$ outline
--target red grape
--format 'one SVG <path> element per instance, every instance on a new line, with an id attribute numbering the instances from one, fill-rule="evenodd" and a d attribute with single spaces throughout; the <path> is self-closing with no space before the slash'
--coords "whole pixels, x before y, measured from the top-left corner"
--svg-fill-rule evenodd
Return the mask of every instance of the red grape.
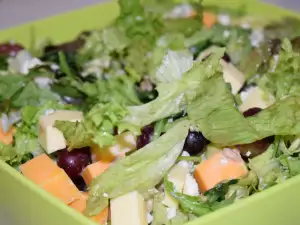
<path id="1" fill-rule="evenodd" d="M 204 148 L 209 144 L 209 141 L 205 138 L 201 132 L 193 131 L 189 131 L 189 132 L 184 144 L 183 150 L 188 152 L 191 155 L 196 155 L 203 152 Z"/>
<path id="2" fill-rule="evenodd" d="M 79 149 L 75 149 L 71 151 L 63 150 L 59 153 L 57 161 L 57 165 L 65 171 L 72 180 L 76 179 L 81 176 L 80 175 L 83 169 L 92 162 L 91 157 L 91 153 L 89 148 L 83 148 Z"/>
<path id="3" fill-rule="evenodd" d="M 18 44 L 15 44 L 7 42 L 5 43 L 0 44 L 0 56 L 4 56 L 6 57 L 10 56 L 14 56 L 20 51 L 24 49 L 24 47 Z"/>
<path id="4" fill-rule="evenodd" d="M 244 159 L 252 158 L 261 154 L 267 150 L 270 144 L 274 141 L 274 137 L 272 135 L 271 137 L 267 137 L 263 139 L 259 140 L 249 144 L 237 145 L 237 147 Z M 247 110 L 243 113 L 244 117 L 248 117 L 253 116 L 260 112 L 263 109 L 256 107 L 255 107 Z"/>
<path id="5" fill-rule="evenodd" d="M 81 191 L 86 191 L 87 186 L 83 178 L 81 176 L 77 178 L 72 180 L 76 187 Z"/>
<path id="6" fill-rule="evenodd" d="M 150 143 L 154 132 L 154 128 L 152 124 L 150 125 L 145 126 L 142 130 L 141 135 L 140 134 L 137 138 L 137 147 L 135 148 L 139 149 L 142 148 L 149 143 Z"/>
<path id="7" fill-rule="evenodd" d="M 254 108 L 251 108 L 247 110 L 244 112 L 243 113 L 244 117 L 246 118 L 254 115 L 260 112 L 262 109 L 257 107 L 252 107 Z"/>

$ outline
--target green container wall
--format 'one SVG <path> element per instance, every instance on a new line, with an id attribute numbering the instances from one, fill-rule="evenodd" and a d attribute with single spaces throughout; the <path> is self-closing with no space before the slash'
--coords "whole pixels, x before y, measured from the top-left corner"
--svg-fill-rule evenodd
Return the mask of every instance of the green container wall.
<path id="1" fill-rule="evenodd" d="M 12 218 L 13 225 L 94 225 L 96 224 L 62 203 L 21 175 L 19 172 L 0 161 L 0 211 L 7 212 L 7 216 Z M 191 222 L 186 225 L 296 225 L 300 224 L 300 175 L 283 183 L 222 209 Z M 0 32 L 0 42 L 13 39 L 21 43 L 30 48 L 35 41 L 49 37 L 55 43 L 70 40 L 83 30 L 88 30 L 103 27 L 115 18 L 118 13 L 118 8 L 116 2 L 110 2 L 89 7 L 75 11 L 1 31 Z M 221 7 L 228 7 L 235 8 L 244 6 L 249 14 L 269 20 L 277 20 L 285 16 L 292 16 L 300 18 L 299 14 L 292 12 L 254 0 L 204 0 L 205 5 L 217 5 Z M 5 222 L 0 217 L 0 225 Z"/>

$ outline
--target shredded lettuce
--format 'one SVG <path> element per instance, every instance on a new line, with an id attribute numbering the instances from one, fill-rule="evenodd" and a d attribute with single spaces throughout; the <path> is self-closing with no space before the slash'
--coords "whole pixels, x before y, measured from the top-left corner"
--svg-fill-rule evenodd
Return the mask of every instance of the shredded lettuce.
<path id="1" fill-rule="evenodd" d="M 264 90 L 268 92 L 273 95 L 277 99 L 281 99 L 293 95 L 300 96 L 300 53 L 293 50 L 291 43 L 288 39 L 284 39 L 282 46 L 282 50 L 280 52 L 279 56 L 274 58 L 267 73 L 262 76 L 261 80 L 259 80 L 258 85 Z"/>
<path id="2" fill-rule="evenodd" d="M 197 215 L 197 216 L 201 216 L 211 212 L 211 208 L 210 207 L 206 202 L 201 200 L 199 197 L 186 195 L 175 191 L 175 188 L 173 183 L 169 181 L 168 181 L 167 177 L 165 177 L 164 182 L 164 186 L 166 191 L 170 194 L 178 201 L 183 212 L 187 213 L 191 213 Z"/>
<path id="3" fill-rule="evenodd" d="M 167 171 L 173 166 L 181 152 L 189 127 L 189 121 L 182 121 L 165 134 L 138 151 L 137 151 L 117 162 L 106 171 L 94 179 L 90 187 L 89 198 L 87 203 L 86 214 L 91 215 L 95 215 L 108 205 L 108 200 L 129 192 L 135 190 L 137 190 L 143 193 L 154 187 L 159 183 Z"/>
<path id="4" fill-rule="evenodd" d="M 188 103 L 194 98 L 197 91 L 202 85 L 202 79 L 213 76 L 215 73 L 219 65 L 219 60 L 224 53 L 224 49 L 220 49 L 211 57 L 207 60 L 203 62 L 196 62 L 190 70 L 183 74 L 181 80 L 175 80 L 172 78 L 172 74 L 165 74 L 164 77 L 170 77 L 167 79 L 174 82 L 164 83 L 160 83 L 157 88 L 159 94 L 156 99 L 146 104 L 138 106 L 134 106 L 128 107 L 129 114 L 124 121 L 141 127 L 161 119 L 174 115 L 183 111 L 186 109 Z"/>
<path id="5" fill-rule="evenodd" d="M 37 126 L 39 118 L 43 115 L 49 110 L 66 109 L 71 108 L 55 102 L 50 101 L 38 106 L 31 106 L 29 105 L 22 108 L 22 117 L 21 122 L 17 124 L 17 128 L 14 137 L 14 142 L 8 145 L 0 144 L 0 158 L 5 161 L 11 165 L 16 166 L 27 160 L 24 159 L 30 159 L 31 154 L 38 154 L 44 152 L 38 142 L 38 128 Z"/>
<path id="6" fill-rule="evenodd" d="M 187 51 L 173 51 L 169 50 L 165 56 L 164 56 L 161 64 L 157 69 L 155 75 L 153 79 L 156 83 L 168 83 L 180 79 L 184 73 L 191 69 L 193 65 L 193 58 L 192 54 Z"/>
<path id="7" fill-rule="evenodd" d="M 87 114 L 82 122 L 58 121 L 55 122 L 55 127 L 62 131 L 67 142 L 68 148 L 69 150 L 82 147 L 91 146 L 93 142 L 101 147 L 108 146 L 114 144 L 115 139 L 114 134 L 114 128 L 118 128 L 121 125 L 123 132 L 126 128 L 126 125 L 120 123 L 127 113 L 125 106 L 112 102 L 104 104 L 99 103 L 94 106 Z"/>
<path id="8" fill-rule="evenodd" d="M 153 220 L 151 224 L 152 225 L 170 225 L 170 223 L 167 217 L 167 212 L 166 207 L 162 204 L 164 197 L 162 193 L 158 193 L 160 194 L 155 195 L 153 201 Z"/>

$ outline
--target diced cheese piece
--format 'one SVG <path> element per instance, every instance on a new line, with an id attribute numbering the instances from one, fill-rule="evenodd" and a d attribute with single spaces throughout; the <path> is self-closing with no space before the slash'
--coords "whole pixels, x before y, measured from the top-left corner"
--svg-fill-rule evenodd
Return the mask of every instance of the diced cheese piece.
<path id="1" fill-rule="evenodd" d="M 86 206 L 86 202 L 88 197 L 88 193 L 84 192 L 85 193 L 81 193 L 81 198 L 69 204 L 69 206 L 81 213 L 85 210 Z M 101 211 L 98 215 L 88 217 L 92 220 L 102 225 L 106 224 L 108 217 L 108 215 L 109 211 L 107 206 L 106 208 Z"/>
<path id="2" fill-rule="evenodd" d="M 170 171 L 168 175 L 168 179 L 174 184 L 176 191 L 182 193 L 184 186 L 186 177 L 189 172 L 189 168 L 187 163 L 183 163 L 179 162 L 181 163 L 176 164 Z M 179 203 L 178 202 L 176 199 L 167 192 L 165 192 L 165 196 L 163 202 L 163 204 L 171 208 L 178 208 Z"/>
<path id="3" fill-rule="evenodd" d="M 232 94 L 237 94 L 238 92 L 242 87 L 246 79 L 243 73 L 236 68 L 233 64 L 225 62 L 223 59 L 220 62 L 223 68 L 223 77 L 225 81 L 226 82 L 231 84 Z"/>
<path id="4" fill-rule="evenodd" d="M 222 58 L 220 61 L 221 66 L 222 64 L 223 72 L 223 77 L 225 81 L 226 82 L 231 84 L 232 92 L 232 94 L 237 94 L 238 92 L 242 87 L 246 79 L 243 73 L 236 68 L 233 64 L 225 62 Z M 212 46 L 200 53 L 197 59 L 198 60 L 202 60 L 209 56 L 217 47 L 216 46 Z"/>
<path id="5" fill-rule="evenodd" d="M 93 157 L 95 161 L 101 161 L 110 162 L 114 161 L 117 157 L 121 156 L 125 156 L 125 153 L 133 150 L 136 149 L 136 137 L 130 132 L 124 132 L 116 137 L 116 144 L 112 146 L 101 148 L 97 145 L 92 146 L 92 151 Z"/>
<path id="6" fill-rule="evenodd" d="M 258 87 L 254 87 L 247 98 L 245 100 L 240 106 L 239 108 L 241 112 L 243 112 L 249 109 L 254 107 L 258 107 L 263 109 L 268 107 L 273 104 L 275 100 L 274 100 L 273 96 L 267 96 L 266 100 L 264 96 L 265 93 Z"/>
<path id="7" fill-rule="evenodd" d="M 19 168 L 23 175 L 35 183 L 40 185 L 41 184 L 59 174 L 61 170 L 46 154 L 42 154 L 21 165 L 20 166 Z"/>
<path id="8" fill-rule="evenodd" d="M 39 141 L 42 146 L 46 151 L 49 154 L 62 149 L 66 148 L 66 141 L 63 135 L 63 133 L 53 126 L 55 123 L 55 121 L 69 121 L 73 122 L 80 121 L 83 119 L 83 113 L 78 111 L 63 110 L 59 110 L 47 116 L 41 116 L 39 123 Z"/>
<path id="9" fill-rule="evenodd" d="M 82 176 L 84 180 L 87 185 L 90 185 L 93 179 L 97 176 L 104 172 L 109 167 L 110 163 L 104 162 L 99 161 L 99 162 L 94 163 L 89 165 L 83 170 L 82 175 Z"/>
<path id="10" fill-rule="evenodd" d="M 198 165 L 197 166 L 194 173 L 195 178 L 201 191 L 201 192 L 205 192 L 213 187 L 219 183 L 226 180 L 236 179 L 245 175 L 248 173 L 247 167 L 239 154 L 237 150 L 228 149 L 224 149 L 223 151 L 215 153 L 210 159 L 206 160 Z"/>
<path id="11" fill-rule="evenodd" d="M 57 175 L 41 184 L 41 187 L 56 197 L 61 200 L 66 204 L 68 204 L 78 199 L 80 199 L 81 195 L 79 191 L 72 181 L 64 171 L 62 168 L 61 170 Z"/>
<path id="12" fill-rule="evenodd" d="M 15 128 L 12 127 L 8 132 L 4 132 L 2 128 L 2 126 L 0 126 L 0 143 L 7 144 L 11 144 L 13 141 L 13 135 Z"/>
<path id="13" fill-rule="evenodd" d="M 147 225 L 147 212 L 145 203 L 142 195 L 136 191 L 132 191 L 134 192 L 131 192 L 111 200 L 110 208 L 111 214 L 111 225 Z"/>
<path id="14" fill-rule="evenodd" d="M 64 170 L 58 167 L 46 154 L 42 154 L 25 163 L 20 166 L 20 170 L 23 174 L 25 176 L 38 185 L 61 200 L 65 203 L 68 204 L 75 200 L 80 198 L 80 193 L 79 191 L 64 171 Z"/>
<path id="15" fill-rule="evenodd" d="M 79 213 L 80 211 L 82 214 L 86 207 L 86 203 L 88 195 L 87 193 L 82 193 L 81 196 L 81 198 L 69 204 L 69 206 L 78 211 Z M 90 216 L 89 218 L 94 221 L 101 225 L 106 224 L 108 217 L 108 207 L 105 208 L 105 209 L 101 211 L 98 215 L 94 216 Z"/>
<path id="16" fill-rule="evenodd" d="M 199 190 L 198 185 L 196 181 L 192 175 L 191 174 L 187 174 L 184 185 L 183 193 L 187 195 L 194 196 L 198 196 L 199 194 Z"/>

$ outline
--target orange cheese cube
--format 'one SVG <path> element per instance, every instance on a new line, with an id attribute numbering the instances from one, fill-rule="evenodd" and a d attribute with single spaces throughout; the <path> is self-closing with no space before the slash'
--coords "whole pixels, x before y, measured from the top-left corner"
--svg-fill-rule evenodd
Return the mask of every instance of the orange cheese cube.
<path id="1" fill-rule="evenodd" d="M 82 174 L 81 174 L 84 180 L 87 185 L 90 185 L 93 179 L 97 176 L 104 172 L 109 167 L 110 163 L 104 162 L 99 161 L 99 162 L 94 163 L 89 165 L 83 170 Z"/>
<path id="2" fill-rule="evenodd" d="M 224 149 L 224 150 L 216 153 L 209 159 L 203 162 L 196 167 L 194 174 L 196 180 L 201 191 L 204 192 L 212 188 L 219 183 L 226 180 L 236 179 L 245 175 L 248 173 L 247 167 L 239 154 L 237 150 L 228 149 Z"/>
<path id="3" fill-rule="evenodd" d="M 61 172 L 56 175 L 52 179 L 48 180 L 41 185 L 44 189 L 56 197 L 61 200 L 66 204 L 68 204 L 76 200 L 76 199 L 80 199 L 81 195 L 80 192 L 65 172 L 61 168 Z"/>
<path id="4" fill-rule="evenodd" d="M 58 167 L 45 153 L 41 155 L 36 157 L 20 166 L 20 169 L 24 176 L 25 176 L 38 185 L 65 203 L 68 204 L 79 198 L 81 196 L 79 191 L 68 176 L 64 171 L 64 170 Z"/>
<path id="5" fill-rule="evenodd" d="M 46 154 L 42 154 L 25 163 L 20 166 L 20 170 L 23 174 L 25 176 L 35 183 L 37 184 L 41 184 L 57 175 L 61 170 Z"/>
<path id="6" fill-rule="evenodd" d="M 217 22 L 217 18 L 215 14 L 208 12 L 203 12 L 203 23 L 206 28 L 210 28 L 214 26 Z"/>
<path id="7" fill-rule="evenodd" d="M 11 128 L 8 132 L 5 133 L 2 128 L 2 126 L 0 126 L 0 142 L 4 144 L 11 144 L 13 141 L 13 135 L 15 132 L 15 128 Z"/>
<path id="8" fill-rule="evenodd" d="M 81 198 L 75 201 L 68 205 L 79 212 L 81 212 L 82 213 L 86 207 L 86 202 L 88 197 L 88 193 L 84 192 L 85 193 L 81 193 Z M 94 221 L 101 225 L 106 224 L 108 217 L 109 211 L 107 206 L 106 208 L 101 211 L 98 215 L 94 216 L 90 216 L 89 218 Z"/>
<path id="9" fill-rule="evenodd" d="M 128 132 L 124 132 L 116 137 L 116 144 L 107 147 L 101 148 L 97 145 L 93 145 L 91 148 L 94 161 L 98 161 L 111 162 L 118 158 L 118 157 L 122 157 L 124 156 L 126 152 L 136 149 L 136 138 L 132 133 Z"/>

